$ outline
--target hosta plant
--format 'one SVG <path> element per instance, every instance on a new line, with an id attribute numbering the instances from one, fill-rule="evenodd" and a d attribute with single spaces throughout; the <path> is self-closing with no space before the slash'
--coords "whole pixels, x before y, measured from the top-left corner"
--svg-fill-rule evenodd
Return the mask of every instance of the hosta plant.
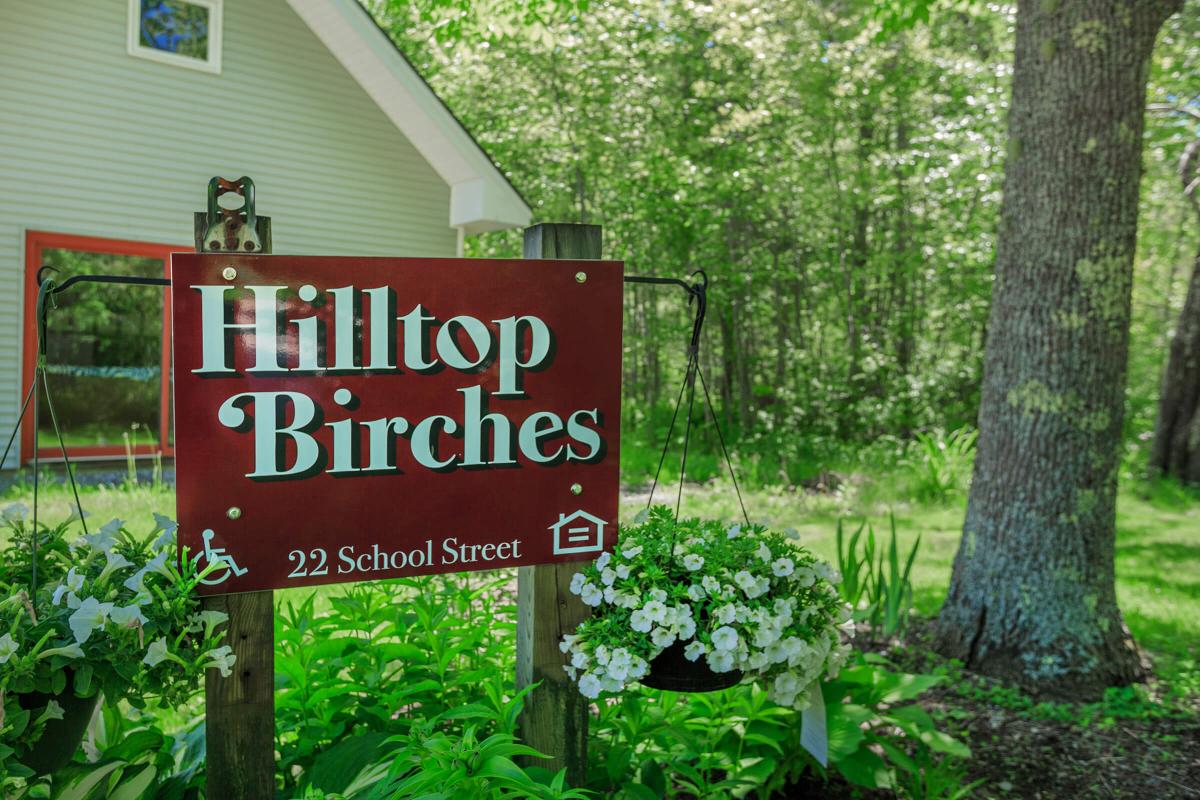
<path id="1" fill-rule="evenodd" d="M 181 705 L 197 687 L 206 668 L 229 675 L 234 659 L 229 646 L 220 646 L 226 614 L 201 610 L 195 589 L 201 574 L 186 562 L 177 564 L 174 522 L 156 514 L 156 528 L 147 536 L 134 536 L 119 519 L 84 534 L 78 516 L 55 527 L 30 524 L 24 507 L 10 506 L 3 513 L 5 547 L 0 554 L 0 784 L 32 774 L 23 762 L 41 745 L 63 744 L 61 731 L 45 736 L 46 728 L 85 700 L 101 694 L 109 704 L 124 700 L 139 708 L 155 697 L 168 706 Z"/>
<path id="2" fill-rule="evenodd" d="M 596 611 L 560 644 L 571 660 L 565 668 L 583 695 L 593 699 L 603 692 L 617 693 L 647 675 L 655 658 L 670 646 L 681 646 L 686 659 L 715 673 L 742 672 L 745 680 L 759 680 L 777 704 L 804 709 L 813 683 L 826 674 L 835 674 L 850 654 L 843 635 L 851 628 L 850 612 L 833 585 L 835 571 L 783 535 L 759 525 L 728 525 L 717 521 L 692 519 L 676 521 L 668 508 L 656 506 L 636 525 L 622 528 L 617 546 L 575 575 L 570 588 Z"/>

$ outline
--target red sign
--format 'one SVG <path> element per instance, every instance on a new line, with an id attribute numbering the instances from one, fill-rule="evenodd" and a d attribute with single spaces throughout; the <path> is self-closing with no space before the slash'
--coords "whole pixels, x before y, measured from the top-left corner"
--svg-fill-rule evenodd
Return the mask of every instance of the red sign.
<path id="1" fill-rule="evenodd" d="M 176 254 L 172 257 L 176 475 L 181 546 L 198 564 L 217 563 L 201 591 L 222 593 L 595 558 L 616 541 L 620 415 L 622 263 L 594 261 L 419 259 Z"/>

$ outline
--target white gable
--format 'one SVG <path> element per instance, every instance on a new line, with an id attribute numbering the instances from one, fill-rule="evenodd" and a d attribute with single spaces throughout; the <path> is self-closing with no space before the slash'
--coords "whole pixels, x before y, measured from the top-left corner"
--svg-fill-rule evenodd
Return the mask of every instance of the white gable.
<path id="1" fill-rule="evenodd" d="M 294 10 L 451 188 L 450 224 L 472 233 L 527 225 L 531 216 L 529 207 L 474 140 L 356 0 L 286 0 Z"/>

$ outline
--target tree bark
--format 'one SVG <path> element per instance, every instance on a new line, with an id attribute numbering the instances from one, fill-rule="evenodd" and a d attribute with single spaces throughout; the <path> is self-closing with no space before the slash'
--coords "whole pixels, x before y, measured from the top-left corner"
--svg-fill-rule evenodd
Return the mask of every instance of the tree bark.
<path id="1" fill-rule="evenodd" d="M 1127 684 L 1144 677 L 1139 655 L 1117 607 L 1114 583 L 1115 500 L 1126 373 L 1145 93 L 1149 58 L 1159 26 L 1181 5 L 1181 0 L 1130 3 L 1111 0 L 1021 0 L 1018 7 L 1008 155 L 980 413 L 980 437 L 963 536 L 955 561 L 949 592 L 937 623 L 936 648 L 974 670 L 1013 682 L 1039 695 L 1077 699 L 1099 696 L 1106 686 Z"/>
<path id="2" fill-rule="evenodd" d="M 1171 344 L 1162 389 L 1150 459 L 1151 470 L 1174 476 L 1185 482 L 1200 484 L 1200 253 L 1197 254 L 1187 294 Z M 1200 204 L 1197 200 L 1197 187 L 1200 183 L 1200 140 L 1188 145 L 1180 165 L 1180 176 L 1186 193 L 1200 214 Z"/>

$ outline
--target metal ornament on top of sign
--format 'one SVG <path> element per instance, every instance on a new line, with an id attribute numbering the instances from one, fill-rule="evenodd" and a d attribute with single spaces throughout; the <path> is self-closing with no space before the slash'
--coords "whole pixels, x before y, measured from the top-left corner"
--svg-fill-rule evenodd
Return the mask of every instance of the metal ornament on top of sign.
<path id="1" fill-rule="evenodd" d="M 623 265 L 616 261 L 587 261 L 250 256 L 229 254 L 173 254 L 173 318 L 176 476 L 180 548 L 187 547 L 201 565 L 217 563 L 201 591 L 212 594 L 594 558 L 615 543 L 617 522 Z"/>
<path id="2" fill-rule="evenodd" d="M 206 251 L 217 252 L 224 251 L 253 253 L 263 251 L 263 245 L 258 232 L 258 224 L 255 206 L 255 189 L 253 181 L 244 175 L 235 182 L 214 176 L 209 182 L 207 200 L 207 227 L 203 239 Z M 228 208 L 220 206 L 219 199 L 228 193 L 242 197 L 243 203 L 240 207 Z"/>

